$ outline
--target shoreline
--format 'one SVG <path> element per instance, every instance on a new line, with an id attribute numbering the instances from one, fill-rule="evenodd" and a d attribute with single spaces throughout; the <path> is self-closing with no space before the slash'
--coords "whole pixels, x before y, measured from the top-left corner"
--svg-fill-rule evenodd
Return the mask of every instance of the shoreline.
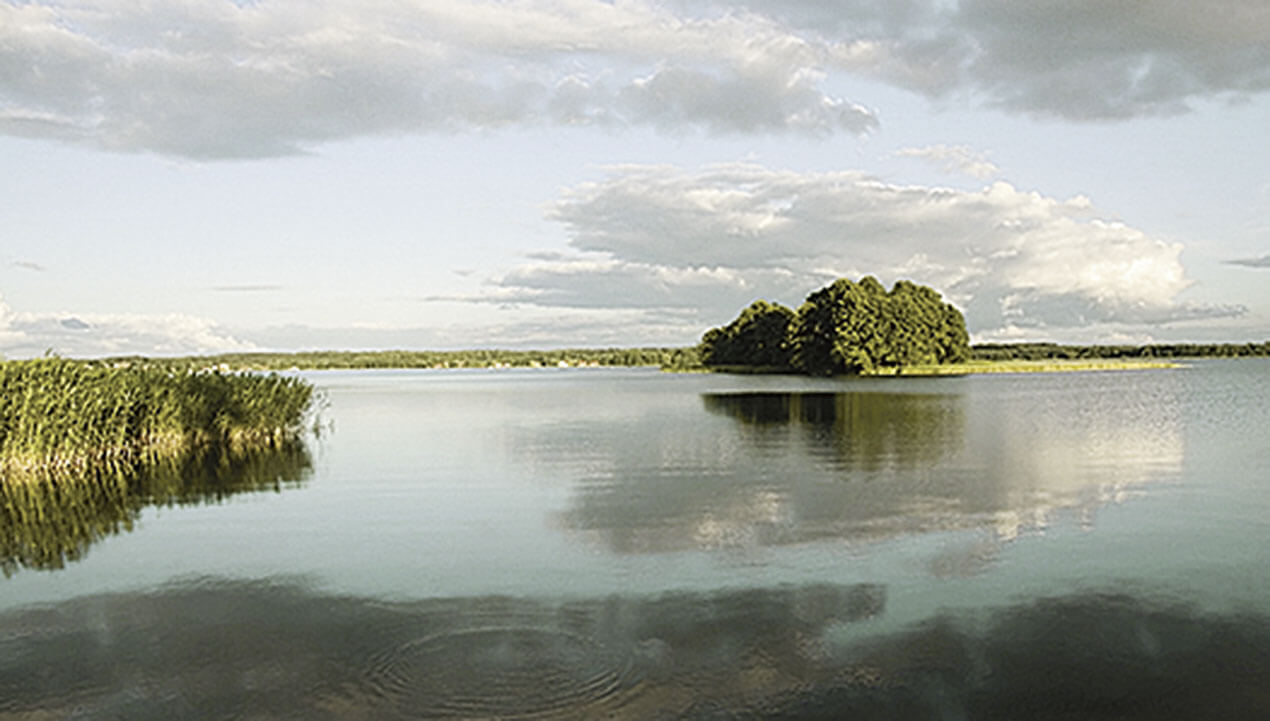
<path id="1" fill-rule="evenodd" d="M 835 377 L 887 378 L 904 377 L 956 377 L 972 375 L 1118 371 L 1178 369 L 1187 367 L 1183 363 L 1172 360 L 1060 359 L 995 361 L 973 360 L 964 363 L 883 368 L 860 374 Z M 664 372 L 679 373 L 727 373 L 741 375 L 806 375 L 783 368 L 744 366 L 719 366 L 712 368 L 663 368 Z"/>

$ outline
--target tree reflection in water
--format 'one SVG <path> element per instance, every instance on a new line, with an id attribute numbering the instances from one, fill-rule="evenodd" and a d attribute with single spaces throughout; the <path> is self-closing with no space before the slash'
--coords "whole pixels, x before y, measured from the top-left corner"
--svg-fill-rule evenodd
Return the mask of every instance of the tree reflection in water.
<path id="1" fill-rule="evenodd" d="M 205 446 L 183 456 L 130 465 L 97 468 L 90 472 L 77 474 L 48 472 L 0 478 L 0 568 L 8 577 L 21 568 L 54 570 L 83 557 L 91 545 L 109 536 L 132 530 L 143 509 L 149 506 L 179 506 L 218 503 L 233 495 L 246 492 L 275 491 L 304 482 L 311 470 L 310 454 L 302 441 L 295 440 L 270 448 L 245 450 L 216 445 Z"/>
<path id="2" fill-rule="evenodd" d="M 1190 606 L 1121 594 L 1088 593 L 1039 599 L 965 615 L 945 614 L 894 634 L 869 636 L 863 622 L 885 611 L 882 587 L 822 585 L 552 601 L 497 596 L 396 602 L 319 593 L 297 584 L 209 580 L 139 593 L 103 595 L 0 614 L 0 719 L 59 717 L 154 719 L 188 718 L 418 719 L 423 718 L 648 719 L 780 718 L 923 719 L 1124 719 L 1263 718 L 1270 714 L 1270 622 L 1264 615 L 1204 613 Z"/>
<path id="3" fill-rule="evenodd" d="M 806 431 L 806 442 L 812 452 L 837 468 L 848 471 L 896 470 L 929 467 L 961 449 L 965 434 L 965 415 L 960 396 L 952 395 L 854 392 L 850 393 L 743 393 L 703 395 L 702 402 L 708 411 L 733 418 L 761 432 L 764 427 L 799 425 Z"/>

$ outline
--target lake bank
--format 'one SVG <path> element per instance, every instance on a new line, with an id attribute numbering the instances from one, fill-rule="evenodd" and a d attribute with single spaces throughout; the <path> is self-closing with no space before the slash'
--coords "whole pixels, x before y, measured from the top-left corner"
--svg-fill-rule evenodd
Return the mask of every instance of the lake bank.
<path id="1" fill-rule="evenodd" d="M 1044 360 L 970 361 L 959 364 L 925 365 L 900 368 L 883 368 L 864 375 L 871 376 L 931 376 L 989 374 L 1038 373 L 1173 369 L 1185 367 L 1181 364 L 1173 361 L 1154 360 L 1076 359 L 1048 359 Z"/>
<path id="2" fill-rule="evenodd" d="M 1089 359 L 1047 359 L 1043 360 L 973 360 L 962 363 L 919 365 L 903 367 L 885 367 L 862 373 L 856 377 L 913 377 L 958 376 L 986 374 L 1044 373 L 1168 369 L 1183 368 L 1183 364 L 1169 360 Z M 790 369 L 764 366 L 717 366 L 712 368 L 664 368 L 669 372 L 691 373 L 696 372 L 747 375 L 802 375 Z"/>

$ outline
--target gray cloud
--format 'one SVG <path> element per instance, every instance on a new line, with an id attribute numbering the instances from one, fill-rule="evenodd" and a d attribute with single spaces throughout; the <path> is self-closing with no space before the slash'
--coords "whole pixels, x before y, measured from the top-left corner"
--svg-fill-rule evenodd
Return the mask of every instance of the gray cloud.
<path id="1" fill-rule="evenodd" d="M 1014 329 L 1074 328 L 1105 324 L 1143 326 L 1235 316 L 1246 312 L 1243 307 L 1188 304 L 1177 298 L 1191 284 L 1180 261 L 1181 245 L 1161 241 L 1123 224 L 1091 217 L 1090 203 L 1082 197 L 1058 201 L 999 182 L 976 192 L 888 184 L 857 171 L 803 174 L 748 165 L 725 165 L 694 172 L 663 166 L 618 167 L 603 181 L 576 186 L 555 207 L 551 215 L 565 224 L 576 254 L 570 257 L 543 256 L 496 279 L 490 292 L 471 301 L 523 303 L 547 307 L 679 310 L 714 324 L 758 297 L 796 304 L 806 293 L 836 276 L 878 275 L 885 283 L 907 277 L 941 289 L 965 309 L 973 332 L 1002 333 Z"/>
<path id="2" fill-rule="evenodd" d="M 524 0 L 405 4 L 387 0 L 235 3 L 227 0 L 125 3 L 108 0 L 75 0 L 63 3 L 0 3 L 0 133 L 197 158 L 240 158 L 295 154 L 327 141 L 363 136 L 495 128 L 511 125 L 652 126 L 662 130 L 722 133 L 863 133 L 877 126 L 875 111 L 826 91 L 827 80 L 843 74 L 872 78 L 940 100 L 983 103 L 1014 112 L 1083 121 L 1183 112 L 1197 99 L 1242 97 L 1270 90 L 1270 7 L 1260 0 L 1159 0 L 1149 3 L 1114 1 L 901 0 L 897 2 L 758 0 L 724 6 L 703 0 L 606 2 Z"/>
<path id="3" fill-rule="evenodd" d="M 827 3 L 816 0 L 743 0 L 743 6 L 805 32 L 816 32 L 833 44 L 838 67 L 944 100 L 958 93 L 1010 111 L 1083 122 L 1185 112 L 1193 101 L 1208 98 L 1237 98 L 1270 90 L 1270 6 L 1260 0 L 1218 0 L 1202 3 L 1179 0 L 1130 1 L 1120 0 L 1042 0 L 1030 3 L 1007 0 L 904 0 L 882 3 L 861 0 Z M 697 8 L 713 4 L 704 0 L 681 0 L 680 6 Z"/>
<path id="4" fill-rule="evenodd" d="M 1270 268 L 1270 255 L 1266 255 L 1258 258 L 1232 259 L 1224 262 L 1228 264 L 1254 268 Z"/>
<path id="5" fill-rule="evenodd" d="M 241 6 L 228 2 L 119 3 L 108 0 L 80 0 L 56 4 L 0 4 L 0 133 L 80 142 L 108 149 L 155 152 L 197 158 L 233 158 L 294 154 L 326 141 L 366 135 L 464 130 L 519 124 L 651 125 L 666 129 L 700 129 L 722 133 L 787 132 L 818 134 L 867 131 L 877 123 L 871 111 L 824 92 L 817 69 L 828 60 L 827 47 L 757 15 L 728 13 L 689 18 L 643 2 L 608 4 L 563 0 L 410 4 L 383 1 L 319 0 L 301 6 L 273 1 Z"/>

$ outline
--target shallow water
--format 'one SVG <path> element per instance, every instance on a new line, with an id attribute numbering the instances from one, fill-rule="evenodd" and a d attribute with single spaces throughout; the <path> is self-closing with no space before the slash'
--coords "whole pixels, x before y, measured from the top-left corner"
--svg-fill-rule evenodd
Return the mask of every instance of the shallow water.
<path id="1" fill-rule="evenodd" d="M 39 716 L 98 718 L 1011 718 L 1262 718 L 1270 714 L 1270 489 L 1270 361 L 1199 361 L 1182 370 L 914 379 L 837 380 L 662 374 L 650 370 L 425 371 L 307 373 L 330 397 L 327 431 L 298 459 L 253 461 L 251 480 L 190 478 L 179 494 L 86 493 L 67 501 L 6 497 L 6 578 L 0 581 L 0 719 Z M 74 549 L 57 556 L 30 543 Z"/>

